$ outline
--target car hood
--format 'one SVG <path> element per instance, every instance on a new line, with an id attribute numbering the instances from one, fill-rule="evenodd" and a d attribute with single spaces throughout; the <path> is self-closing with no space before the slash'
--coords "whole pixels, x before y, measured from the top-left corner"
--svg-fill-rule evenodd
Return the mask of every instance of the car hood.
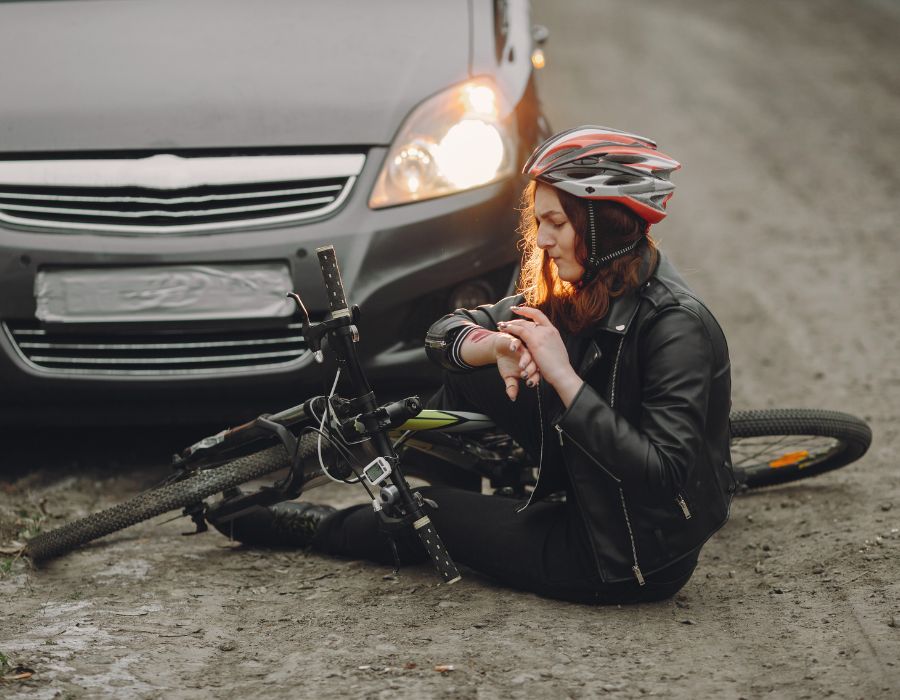
<path id="1" fill-rule="evenodd" d="M 350 1 L 246 0 L 69 0 L 62 2 L 20 2 L 0 4 L 0 152 L 294 146 L 388 145 L 408 112 L 425 97 L 467 77 L 469 69 L 469 13 L 467 0 L 383 3 Z"/>

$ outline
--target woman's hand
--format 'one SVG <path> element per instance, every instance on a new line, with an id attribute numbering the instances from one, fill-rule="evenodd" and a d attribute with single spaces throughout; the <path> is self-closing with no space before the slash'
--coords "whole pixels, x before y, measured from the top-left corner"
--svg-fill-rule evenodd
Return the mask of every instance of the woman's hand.
<path id="1" fill-rule="evenodd" d="M 498 328 L 503 332 L 514 336 L 522 341 L 530 355 L 530 361 L 534 363 L 537 374 L 551 384 L 556 390 L 566 407 L 570 405 L 583 382 L 572 367 L 568 359 L 568 354 L 559 332 L 542 311 L 528 307 L 512 307 L 512 311 L 526 318 L 498 323 Z"/>
<path id="2" fill-rule="evenodd" d="M 540 374 L 529 350 L 521 340 L 510 334 L 501 331 L 493 336 L 493 350 L 498 370 L 506 387 L 506 392 L 511 401 L 515 401 L 518 395 L 520 379 L 525 380 L 529 387 L 536 386 L 540 379 Z"/>

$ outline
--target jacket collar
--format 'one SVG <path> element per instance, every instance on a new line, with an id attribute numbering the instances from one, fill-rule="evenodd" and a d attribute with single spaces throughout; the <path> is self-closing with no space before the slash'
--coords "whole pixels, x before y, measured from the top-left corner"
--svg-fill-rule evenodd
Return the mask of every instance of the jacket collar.
<path id="1" fill-rule="evenodd" d="M 643 252 L 643 261 L 640 276 L 641 284 L 637 287 L 620 296 L 611 299 L 609 309 L 606 315 L 592 326 L 592 332 L 603 331 L 618 335 L 626 335 L 637 313 L 645 286 L 647 285 L 647 281 L 655 271 L 650 269 L 650 254 L 646 248 Z M 658 266 L 664 262 L 662 253 L 658 252 Z"/>

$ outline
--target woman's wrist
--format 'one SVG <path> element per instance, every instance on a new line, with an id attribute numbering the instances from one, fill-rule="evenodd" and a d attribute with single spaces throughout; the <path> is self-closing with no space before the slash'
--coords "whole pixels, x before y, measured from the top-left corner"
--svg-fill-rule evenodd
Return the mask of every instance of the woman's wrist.
<path id="1" fill-rule="evenodd" d="M 499 333 L 478 327 L 473 327 L 465 332 L 457 351 L 460 360 L 468 366 L 477 367 L 496 363 L 497 353 L 495 346 Z"/>
<path id="2" fill-rule="evenodd" d="M 493 359 L 493 363 L 496 363 L 498 359 L 502 354 L 502 349 L 507 348 L 511 337 L 507 334 L 499 331 L 497 332 L 492 332 L 490 339 L 490 348 Z"/>
<path id="3" fill-rule="evenodd" d="M 545 378 L 553 387 L 567 409 L 574 400 L 581 388 L 584 382 L 582 378 L 569 366 L 568 371 L 562 373 L 559 377 Z"/>

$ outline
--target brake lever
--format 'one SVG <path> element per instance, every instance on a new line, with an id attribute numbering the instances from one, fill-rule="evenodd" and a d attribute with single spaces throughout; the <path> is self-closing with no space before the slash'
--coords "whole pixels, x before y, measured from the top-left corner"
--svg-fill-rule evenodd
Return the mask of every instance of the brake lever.
<path id="1" fill-rule="evenodd" d="M 313 351 L 315 361 L 320 364 L 324 362 L 324 355 L 321 349 L 321 335 L 312 331 L 311 319 L 307 310 L 299 295 L 294 292 L 289 292 L 285 295 L 294 301 L 298 309 L 302 314 L 301 320 L 303 331 L 303 336 L 311 350 Z"/>

